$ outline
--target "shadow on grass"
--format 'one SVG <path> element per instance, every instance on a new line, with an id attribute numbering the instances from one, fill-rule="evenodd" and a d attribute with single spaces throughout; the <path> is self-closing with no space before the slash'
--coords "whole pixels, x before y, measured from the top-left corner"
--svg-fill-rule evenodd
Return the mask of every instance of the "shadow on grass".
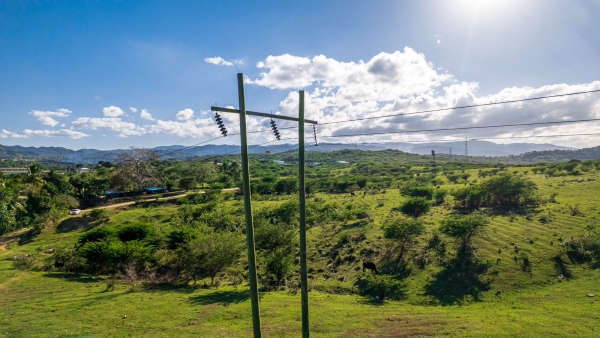
<path id="1" fill-rule="evenodd" d="M 211 292 L 207 294 L 190 297 L 189 300 L 192 303 L 200 305 L 221 304 L 225 306 L 232 304 L 240 303 L 246 301 L 250 298 L 250 294 L 248 290 L 242 291 L 217 291 Z"/>
<path id="2" fill-rule="evenodd" d="M 564 260 L 563 260 L 562 256 L 558 256 L 553 258 L 554 263 L 559 275 L 562 275 L 567 278 L 571 278 L 572 277 L 572 273 L 571 272 L 566 265 Z"/>
<path id="3" fill-rule="evenodd" d="M 56 228 L 56 233 L 66 233 L 74 231 L 80 229 L 86 230 L 94 226 L 93 221 L 94 223 L 94 218 L 88 217 L 72 217 L 74 218 L 69 218 L 62 221 Z"/>
<path id="4" fill-rule="evenodd" d="M 95 276 L 79 274 L 67 273 L 47 273 L 43 275 L 45 277 L 58 279 L 62 279 L 66 281 L 72 282 L 85 283 L 96 283 L 104 281 L 104 279 L 100 277 L 95 277 Z"/>
<path id="5" fill-rule="evenodd" d="M 471 296 L 474 300 L 478 300 L 481 293 L 490 289 L 491 280 L 482 280 L 481 275 L 487 272 L 489 266 L 479 262 L 466 259 L 453 259 L 446 268 L 435 275 L 433 280 L 425 287 L 425 295 L 432 296 L 442 305 L 448 305 L 461 304 L 466 297 Z"/>

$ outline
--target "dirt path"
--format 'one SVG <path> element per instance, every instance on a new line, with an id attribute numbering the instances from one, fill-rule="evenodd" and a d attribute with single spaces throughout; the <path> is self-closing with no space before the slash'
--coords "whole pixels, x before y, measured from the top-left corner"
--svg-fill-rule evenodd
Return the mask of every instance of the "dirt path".
<path id="1" fill-rule="evenodd" d="M 28 231 L 28 229 L 22 229 L 10 233 L 0 237 L 0 251 L 5 251 L 7 250 L 7 246 L 11 243 L 17 241 L 19 236 Z"/>
<path id="2" fill-rule="evenodd" d="M 206 192 L 203 190 L 196 192 L 189 192 L 174 196 L 167 197 L 155 199 L 150 199 L 146 200 L 138 201 L 127 202 L 104 206 L 86 209 L 82 210 L 82 212 L 87 212 L 94 209 L 109 209 L 128 206 L 134 205 L 137 203 L 143 203 L 161 201 L 177 199 L 185 196 L 189 194 L 198 193 L 203 194 Z M 228 188 L 226 189 L 222 189 L 222 191 L 238 191 L 240 188 Z"/>

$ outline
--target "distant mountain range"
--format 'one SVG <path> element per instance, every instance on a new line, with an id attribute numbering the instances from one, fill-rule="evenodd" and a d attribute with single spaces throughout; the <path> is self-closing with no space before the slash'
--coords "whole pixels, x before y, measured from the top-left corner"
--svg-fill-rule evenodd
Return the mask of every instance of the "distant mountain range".
<path id="1" fill-rule="evenodd" d="M 113 161 L 126 149 L 104 150 L 87 149 L 73 150 L 60 147 L 38 147 L 4 146 L 0 145 L 0 159 L 17 160 L 47 160 L 72 163 L 95 164 L 100 161 Z M 433 149 L 438 154 L 465 155 L 465 142 L 438 142 L 414 144 L 401 142 L 367 143 L 321 143 L 316 147 L 311 144 L 307 144 L 307 151 L 314 151 L 327 152 L 348 149 L 370 150 L 375 151 L 387 149 L 393 149 L 416 154 L 429 155 Z M 519 143 L 507 144 L 499 144 L 487 141 L 472 140 L 468 142 L 468 156 L 516 156 L 528 153 L 543 153 L 555 151 L 562 152 L 571 156 L 579 151 L 572 148 L 546 144 Z M 153 147 L 159 155 L 166 159 L 188 159 L 214 155 L 222 155 L 232 153 L 239 153 L 239 146 L 225 145 L 206 145 L 194 147 L 187 147 L 180 145 Z M 297 145 L 284 144 L 282 145 L 250 146 L 249 153 L 277 153 L 297 149 Z M 600 151 L 595 151 L 598 156 L 594 158 L 600 158 Z M 593 156 L 589 154 L 584 156 Z"/>
<path id="2" fill-rule="evenodd" d="M 572 159 L 585 160 L 600 159 L 600 146 L 595 147 L 572 150 L 557 150 L 535 151 L 530 152 L 523 154 L 519 156 L 522 160 L 528 163 L 537 162 L 554 162 L 567 161 Z"/>

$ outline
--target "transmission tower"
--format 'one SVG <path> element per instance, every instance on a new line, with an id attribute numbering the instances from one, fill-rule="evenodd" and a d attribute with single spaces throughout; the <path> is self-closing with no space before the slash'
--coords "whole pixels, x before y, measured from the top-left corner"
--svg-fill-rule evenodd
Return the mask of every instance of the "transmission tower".
<path id="1" fill-rule="evenodd" d="M 466 134 L 465 139 L 465 152 L 466 162 L 469 163 L 468 146 L 468 137 Z"/>

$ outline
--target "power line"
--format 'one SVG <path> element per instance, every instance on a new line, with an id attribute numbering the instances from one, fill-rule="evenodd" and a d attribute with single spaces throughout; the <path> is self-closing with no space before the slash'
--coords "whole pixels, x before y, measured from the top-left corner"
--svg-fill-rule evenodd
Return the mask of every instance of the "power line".
<path id="1" fill-rule="evenodd" d="M 531 123 L 509 124 L 500 125 L 482 126 L 458 127 L 448 128 L 428 129 L 412 130 L 408 130 L 385 132 L 373 132 L 367 133 L 349 134 L 337 135 L 325 136 L 328 137 L 343 137 L 364 136 L 379 135 L 396 134 L 413 133 L 426 132 L 449 131 L 459 130 L 482 129 L 523 126 L 544 125 L 555 124 L 587 122 L 600 121 L 600 118 L 596 118 L 592 119 L 582 119 L 578 120 L 558 121 L 537 122 Z"/>
<path id="2" fill-rule="evenodd" d="M 582 133 L 580 134 L 564 134 L 544 135 L 522 136 L 493 137 L 472 138 L 468 141 L 481 140 L 504 139 L 518 139 L 541 138 L 554 138 L 563 137 L 586 136 L 596 136 L 600 135 L 600 133 Z M 396 142 L 409 143 L 420 143 L 443 142 L 461 142 L 465 140 L 457 138 L 456 139 L 420 140 L 414 140 L 398 141 Z M 326 138 L 329 136 L 321 136 L 321 138 Z"/>
<path id="3" fill-rule="evenodd" d="M 600 89 L 594 90 L 577 92 L 545 96 L 523 99 L 511 100 L 488 103 L 461 106 L 428 110 L 418 111 L 414 112 L 393 114 L 380 116 L 368 117 L 353 119 L 320 123 L 320 125 L 325 125 L 341 123 L 353 122 L 367 120 L 400 116 L 412 115 L 421 114 L 444 111 L 462 109 L 480 107 L 521 102 L 545 99 L 569 96 L 586 94 L 600 92 Z"/>
<path id="4" fill-rule="evenodd" d="M 158 158 L 159 158 L 175 153 L 188 149 L 194 147 L 210 142 L 218 139 L 221 138 L 226 137 L 224 136 L 220 136 L 209 140 L 197 143 L 198 144 L 191 145 L 177 150 L 158 156 Z"/>

